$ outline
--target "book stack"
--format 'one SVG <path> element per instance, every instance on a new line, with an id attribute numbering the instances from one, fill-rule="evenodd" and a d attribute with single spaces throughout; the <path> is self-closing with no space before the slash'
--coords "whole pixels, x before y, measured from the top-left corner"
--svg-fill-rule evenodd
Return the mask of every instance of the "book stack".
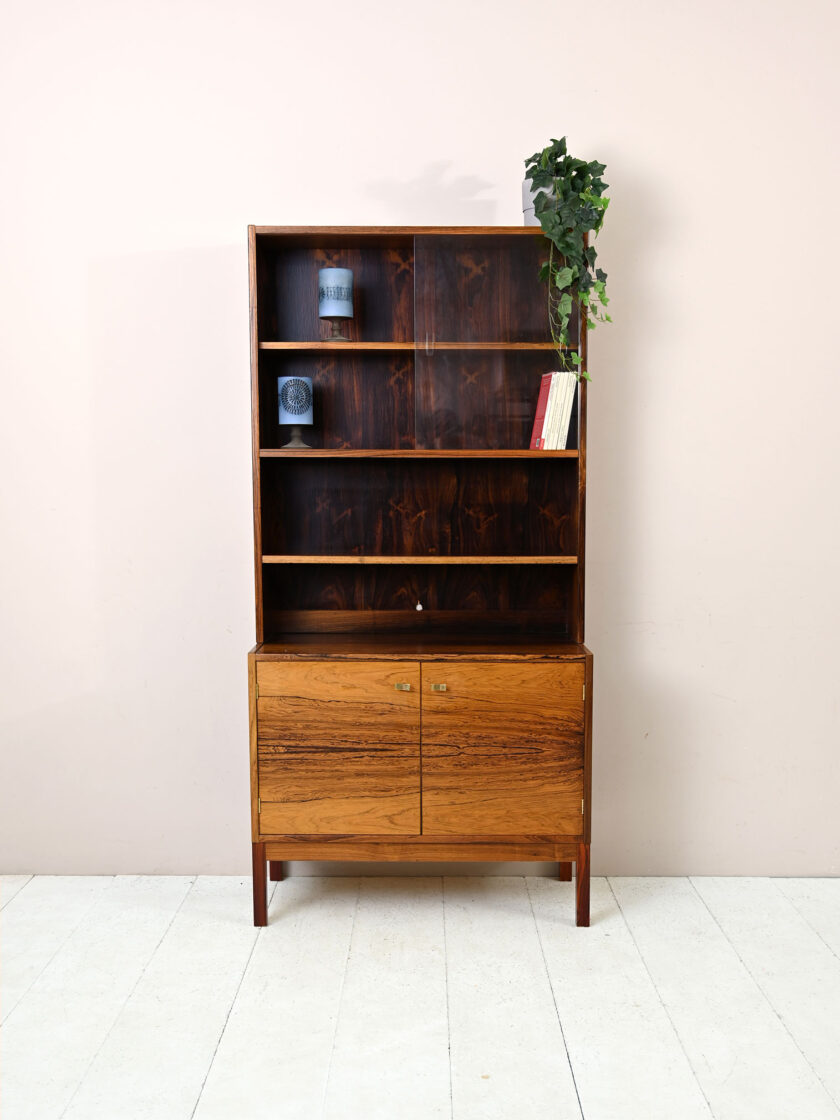
<path id="1" fill-rule="evenodd" d="M 530 444 L 530 449 L 547 450 L 562 450 L 566 449 L 574 407 L 577 397 L 577 377 L 573 371 L 560 371 L 542 375 L 540 389 Z"/>

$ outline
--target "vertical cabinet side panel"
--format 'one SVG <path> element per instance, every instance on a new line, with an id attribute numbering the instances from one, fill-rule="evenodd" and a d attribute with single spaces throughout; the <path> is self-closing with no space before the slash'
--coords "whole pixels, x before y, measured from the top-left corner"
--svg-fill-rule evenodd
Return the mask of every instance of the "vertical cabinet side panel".
<path id="1" fill-rule="evenodd" d="M 251 381 L 252 464 L 253 478 L 255 611 L 256 617 L 256 640 L 260 643 L 264 641 L 262 572 L 262 530 L 261 519 L 260 452 L 259 347 L 257 245 L 255 229 L 253 225 L 248 230 L 249 281 L 249 305 Z"/>
<path id="2" fill-rule="evenodd" d="M 248 657 L 249 728 L 250 781 L 252 841 L 257 841 L 259 837 L 260 826 L 259 822 L 258 787 L 257 715 L 257 695 L 256 662 L 255 654 L 251 652 Z"/>

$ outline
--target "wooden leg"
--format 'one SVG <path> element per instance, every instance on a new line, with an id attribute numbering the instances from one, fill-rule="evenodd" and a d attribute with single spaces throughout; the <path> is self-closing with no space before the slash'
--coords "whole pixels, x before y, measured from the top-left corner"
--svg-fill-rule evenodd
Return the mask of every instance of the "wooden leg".
<path id="1" fill-rule="evenodd" d="M 576 864 L 576 924 L 580 927 L 588 927 L 590 923 L 590 844 L 580 843 L 578 850 L 578 858 Z"/>
<path id="2" fill-rule="evenodd" d="M 558 862 L 558 872 L 557 877 L 559 881 L 568 882 L 572 881 L 572 866 L 571 862 Z"/>
<path id="3" fill-rule="evenodd" d="M 282 882 L 284 878 L 284 863 L 281 861 L 269 861 L 269 877 L 272 882 Z"/>
<path id="4" fill-rule="evenodd" d="M 267 898 L 266 865 L 265 846 L 264 842 L 253 842 L 252 847 L 253 903 L 254 919 L 254 926 L 267 926 Z"/>

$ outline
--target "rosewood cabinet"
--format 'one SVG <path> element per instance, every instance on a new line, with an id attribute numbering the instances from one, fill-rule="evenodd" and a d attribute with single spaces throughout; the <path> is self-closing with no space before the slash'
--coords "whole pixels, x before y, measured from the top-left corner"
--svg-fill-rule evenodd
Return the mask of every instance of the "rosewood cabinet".
<path id="1" fill-rule="evenodd" d="M 257 645 L 249 656 L 254 922 L 266 922 L 266 864 L 276 880 L 286 860 L 555 860 L 564 879 L 576 863 L 578 925 L 589 922 L 589 882 L 592 656 L 583 644 L 585 511 L 586 385 L 579 385 L 567 451 L 531 451 L 528 447 L 541 376 L 554 366 L 543 291 L 536 276 L 546 247 L 539 230 L 512 228 L 250 228 L 250 265 Z M 347 341 L 328 340 L 317 313 L 317 269 L 334 265 L 354 270 L 354 314 Z M 310 448 L 284 448 L 290 432 L 278 424 L 277 377 L 291 375 L 312 378 L 315 424 L 303 434 Z M 574 344 L 585 349 L 585 329 Z"/>

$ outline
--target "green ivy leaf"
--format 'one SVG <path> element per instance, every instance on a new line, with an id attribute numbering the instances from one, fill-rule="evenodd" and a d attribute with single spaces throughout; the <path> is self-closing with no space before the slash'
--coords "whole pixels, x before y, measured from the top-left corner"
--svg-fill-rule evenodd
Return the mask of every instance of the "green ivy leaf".
<path id="1" fill-rule="evenodd" d="M 563 289 L 567 288 L 571 284 L 573 277 L 573 272 L 571 268 L 567 267 L 564 267 L 557 270 L 555 276 L 555 283 L 558 288 Z"/>

